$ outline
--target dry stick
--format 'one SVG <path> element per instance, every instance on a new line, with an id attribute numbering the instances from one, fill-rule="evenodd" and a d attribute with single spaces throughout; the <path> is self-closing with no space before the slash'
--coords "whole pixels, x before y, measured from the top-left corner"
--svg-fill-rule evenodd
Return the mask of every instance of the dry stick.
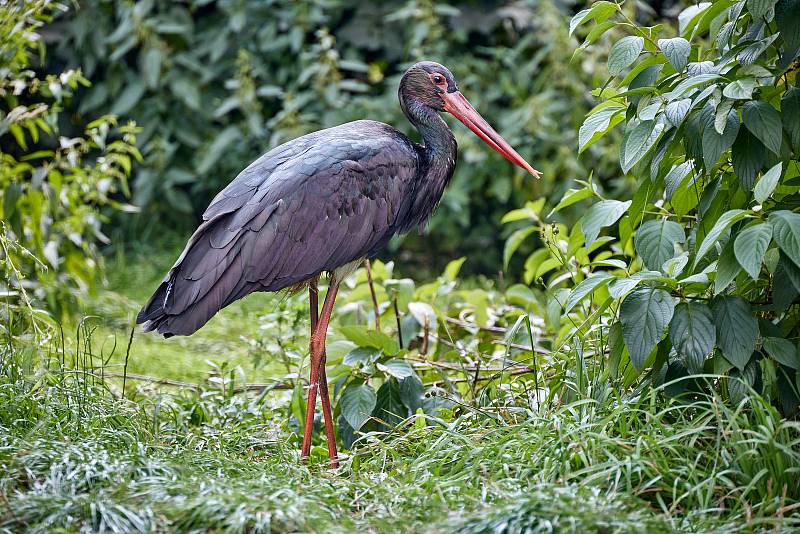
<path id="1" fill-rule="evenodd" d="M 375 327 L 377 331 L 381 330 L 379 314 L 379 308 L 376 294 L 374 286 L 372 274 L 370 260 L 365 258 L 364 263 L 365 269 L 368 283 L 373 304 Z"/>
<path id="2" fill-rule="evenodd" d="M 392 302 L 397 324 L 397 331 L 399 346 L 402 350 L 403 346 L 403 342 L 400 315 L 398 307 L 397 298 L 397 291 L 394 287 L 392 290 Z"/>
<path id="3" fill-rule="evenodd" d="M 425 317 L 423 342 L 420 350 L 420 354 L 424 356 L 427 355 L 428 347 L 429 347 L 430 329 L 429 319 L 427 315 Z"/>
<path id="4" fill-rule="evenodd" d="M 130 379 L 183 388 L 192 389 L 201 389 L 201 385 L 180 381 L 132 373 L 127 373 L 107 372 L 106 377 L 126 377 Z M 267 384 L 265 383 L 250 383 L 234 388 L 234 392 L 253 391 L 262 391 L 266 389 L 273 390 L 289 390 L 293 389 L 293 385 L 286 383 Z"/>

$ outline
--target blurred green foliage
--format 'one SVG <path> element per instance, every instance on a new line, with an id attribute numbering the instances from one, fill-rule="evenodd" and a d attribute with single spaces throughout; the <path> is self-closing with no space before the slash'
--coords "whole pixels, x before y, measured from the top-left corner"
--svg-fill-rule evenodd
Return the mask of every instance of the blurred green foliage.
<path id="1" fill-rule="evenodd" d="M 546 176 L 541 182 L 531 181 L 459 125 L 454 128 L 460 145 L 460 165 L 426 236 L 412 236 L 403 244 L 403 264 L 417 262 L 438 272 L 448 260 L 468 253 L 467 271 L 497 272 L 502 248 L 500 216 L 531 197 L 559 197 L 575 179 L 585 178 L 592 167 L 600 178 L 614 176 L 616 169 L 598 148 L 580 162 L 574 156 L 577 130 L 590 105 L 589 88 L 596 84 L 594 50 L 572 65 L 568 64 L 574 44 L 565 29 L 572 5 L 561 0 L 446 5 L 425 0 L 373 3 L 350 0 L 190 1 L 144 0 L 136 3 L 87 0 L 65 14 L 49 30 L 48 66 L 78 67 L 93 84 L 81 92 L 70 110 L 76 125 L 96 114 L 108 111 L 134 120 L 144 128 L 138 140 L 146 162 L 134 171 L 133 202 L 144 210 L 131 232 L 138 237 L 148 225 L 168 223 L 188 232 L 211 197 L 251 161 L 271 147 L 311 131 L 364 117 L 384 121 L 417 136 L 401 113 L 396 95 L 399 78 L 408 65 L 423 58 L 439 61 L 453 69 L 463 91 L 495 127 Z"/>
<path id="2" fill-rule="evenodd" d="M 75 69 L 39 77 L 31 68 L 32 59 L 44 53 L 40 31 L 49 20 L 53 5 L 45 0 L 4 4 L 0 9 L 0 130 L 0 236 L 3 279 L 1 291 L 13 307 L 22 303 L 29 305 L 31 296 L 46 303 L 47 310 L 58 312 L 74 301 L 74 293 L 92 288 L 98 273 L 98 243 L 107 241 L 101 226 L 106 220 L 103 208 L 124 208 L 119 199 L 127 190 L 127 179 L 134 161 L 141 159 L 135 144 L 136 127 L 130 124 L 118 128 L 116 118 L 108 115 L 89 122 L 78 135 L 66 136 L 59 127 L 62 108 L 86 80 Z"/>

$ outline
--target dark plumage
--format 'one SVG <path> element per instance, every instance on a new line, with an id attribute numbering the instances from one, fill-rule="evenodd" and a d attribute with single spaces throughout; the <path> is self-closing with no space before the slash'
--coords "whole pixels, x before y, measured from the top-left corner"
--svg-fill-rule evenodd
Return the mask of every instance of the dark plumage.
<path id="1" fill-rule="evenodd" d="M 368 120 L 357 121 L 305 135 L 270 150 L 241 172 L 211 203 L 203 215 L 203 222 L 188 241 L 188 245 L 137 318 L 138 323 L 146 322 L 145 331 L 155 330 L 166 336 L 189 335 L 199 329 L 219 310 L 254 291 L 279 291 L 364 258 L 374 257 L 392 236 L 423 224 L 434 210 L 454 170 L 457 146 L 453 135 L 438 113 L 422 102 L 406 96 L 411 86 L 427 82 L 427 76 L 405 76 L 400 91 L 401 104 L 410 121 L 419 129 L 425 144 L 419 146 L 390 125 Z M 427 63 L 413 67 L 427 74 Z M 450 85 L 456 90 L 451 73 L 445 72 Z"/>

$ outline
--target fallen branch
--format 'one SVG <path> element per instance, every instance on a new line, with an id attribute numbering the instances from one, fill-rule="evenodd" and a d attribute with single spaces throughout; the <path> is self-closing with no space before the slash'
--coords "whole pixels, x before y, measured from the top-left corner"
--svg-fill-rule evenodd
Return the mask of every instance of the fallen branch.
<path id="1" fill-rule="evenodd" d="M 123 373 L 107 372 L 104 376 L 111 377 L 121 377 L 136 380 L 182 388 L 200 390 L 201 386 L 197 384 L 133 373 Z M 281 383 L 264 384 L 254 383 L 239 386 L 234 388 L 234 392 L 251 391 L 262 391 L 266 389 L 275 390 L 290 390 L 294 388 L 291 384 Z"/>

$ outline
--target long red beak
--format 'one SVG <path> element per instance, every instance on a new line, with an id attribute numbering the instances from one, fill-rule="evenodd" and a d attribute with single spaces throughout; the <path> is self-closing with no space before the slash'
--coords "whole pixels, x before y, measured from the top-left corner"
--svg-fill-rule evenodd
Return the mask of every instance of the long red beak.
<path id="1" fill-rule="evenodd" d="M 493 149 L 514 164 L 524 169 L 536 178 L 540 178 L 541 173 L 536 170 L 521 157 L 481 116 L 459 91 L 450 93 L 444 92 L 442 96 L 444 103 L 444 109 L 459 120 Z"/>

